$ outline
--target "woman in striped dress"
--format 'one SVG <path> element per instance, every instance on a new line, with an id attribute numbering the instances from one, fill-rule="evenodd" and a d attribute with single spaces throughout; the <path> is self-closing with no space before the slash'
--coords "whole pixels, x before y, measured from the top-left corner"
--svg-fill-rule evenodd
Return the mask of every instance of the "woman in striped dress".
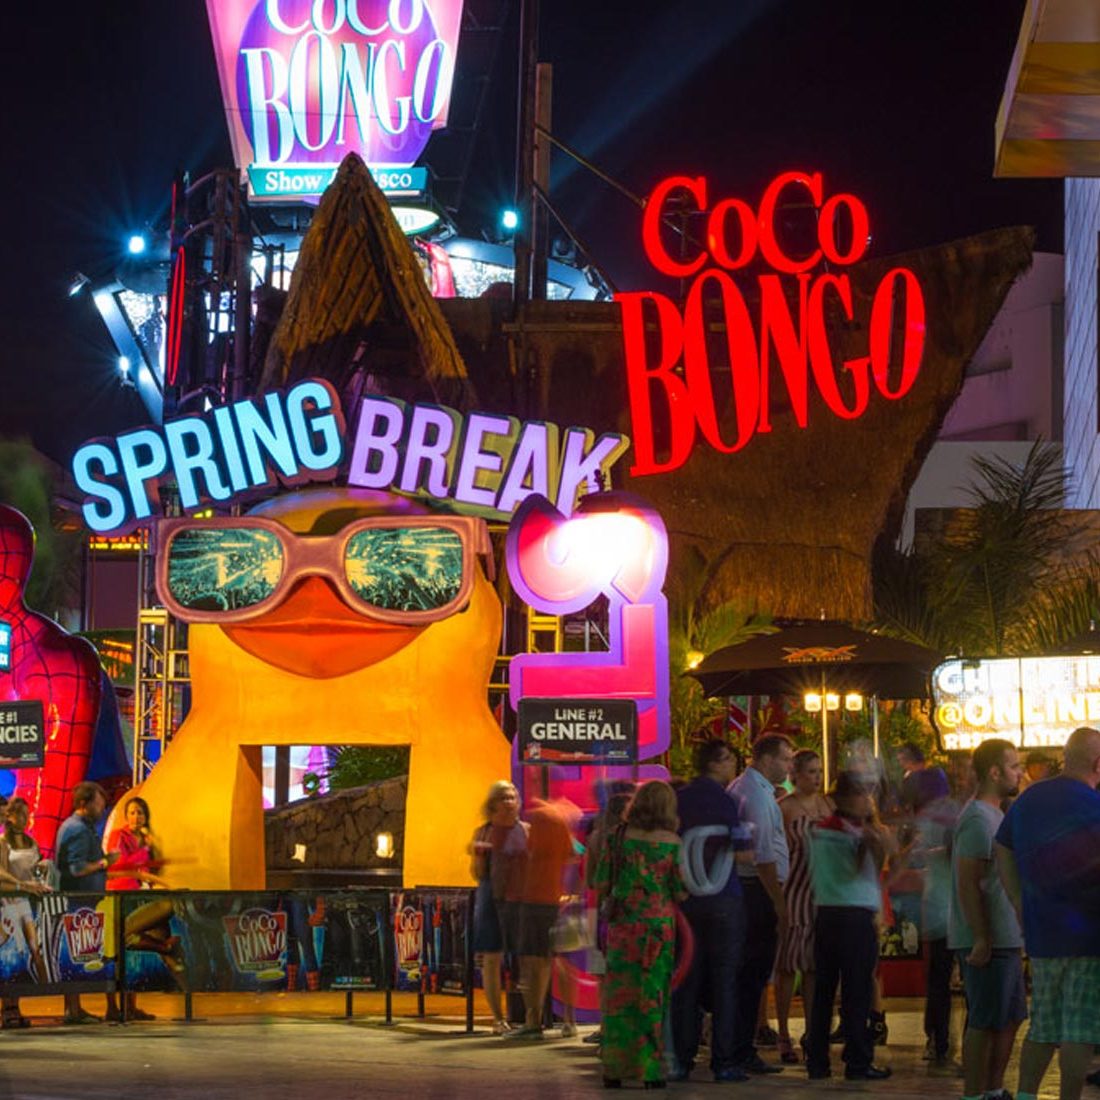
<path id="1" fill-rule="evenodd" d="M 803 1005 L 808 1006 L 812 999 L 814 968 L 814 948 L 813 941 L 814 907 L 809 871 L 807 831 L 812 824 L 828 816 L 833 811 L 829 799 L 822 793 L 823 771 L 820 756 L 814 750 L 804 749 L 795 754 L 792 773 L 794 791 L 781 799 L 779 805 L 783 814 L 790 856 L 790 871 L 784 890 L 788 915 L 788 926 L 780 942 L 777 954 L 775 982 L 779 1038 L 778 1043 L 781 1060 L 787 1064 L 796 1064 L 799 1060 L 789 1034 L 789 1018 L 796 974 L 801 973 Z"/>

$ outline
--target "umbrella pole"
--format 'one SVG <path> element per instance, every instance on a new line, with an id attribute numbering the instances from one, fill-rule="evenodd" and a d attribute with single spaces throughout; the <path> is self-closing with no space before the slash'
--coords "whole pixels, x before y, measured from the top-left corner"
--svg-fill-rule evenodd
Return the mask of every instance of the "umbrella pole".
<path id="1" fill-rule="evenodd" d="M 830 761 L 828 727 L 828 712 L 825 677 L 823 672 L 821 684 L 822 745 L 822 758 L 824 791 L 828 791 L 830 784 Z"/>
<path id="2" fill-rule="evenodd" d="M 873 695 L 871 700 L 873 729 L 873 754 L 877 760 L 880 756 L 880 738 L 879 711 L 877 695 Z"/>

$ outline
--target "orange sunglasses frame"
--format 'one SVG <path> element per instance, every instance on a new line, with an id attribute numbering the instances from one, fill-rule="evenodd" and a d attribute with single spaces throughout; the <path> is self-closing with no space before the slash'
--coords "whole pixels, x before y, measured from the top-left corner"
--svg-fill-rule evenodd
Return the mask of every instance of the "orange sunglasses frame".
<path id="1" fill-rule="evenodd" d="M 487 577 L 494 579 L 492 546 L 486 522 L 478 517 L 425 515 L 417 516 L 372 516 L 354 520 L 332 535 L 313 536 L 294 532 L 275 520 L 256 516 L 161 520 L 157 527 L 156 591 L 161 602 L 173 616 L 188 623 L 214 623 L 222 625 L 246 622 L 260 617 L 282 602 L 292 587 L 304 576 L 324 576 L 350 608 L 383 622 L 405 625 L 427 624 L 448 617 L 467 603 L 473 586 L 477 555 L 485 557 Z M 401 611 L 379 608 L 358 596 L 348 581 L 344 567 L 347 544 L 354 535 L 365 529 L 402 529 L 423 528 L 450 530 L 459 534 L 462 545 L 462 578 L 458 594 L 443 607 L 422 611 Z M 278 538 L 285 554 L 283 574 L 270 595 L 255 605 L 235 610 L 197 610 L 186 607 L 173 597 L 168 581 L 170 551 L 173 540 L 183 531 L 213 528 L 266 530 Z"/>

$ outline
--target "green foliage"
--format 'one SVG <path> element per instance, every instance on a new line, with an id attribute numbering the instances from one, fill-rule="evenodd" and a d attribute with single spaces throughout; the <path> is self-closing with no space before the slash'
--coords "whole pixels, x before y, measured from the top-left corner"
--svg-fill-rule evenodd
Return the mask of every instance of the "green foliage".
<path id="1" fill-rule="evenodd" d="M 703 611 L 703 598 L 713 566 L 695 546 L 688 546 L 678 557 L 676 574 L 670 586 L 670 621 L 669 630 L 671 737 L 670 768 L 674 774 L 690 774 L 691 737 L 701 728 L 725 712 L 725 700 L 707 698 L 698 682 L 686 673 L 704 658 L 719 649 L 745 641 L 757 634 L 774 632 L 770 616 L 733 604 L 727 604 Z"/>
<path id="2" fill-rule="evenodd" d="M 81 535 L 62 532 L 54 522 L 52 512 L 53 487 L 48 467 L 29 442 L 0 438 L 0 501 L 16 508 L 29 519 L 36 532 L 34 564 L 25 595 L 28 606 L 52 617 L 78 601 Z"/>
<path id="3" fill-rule="evenodd" d="M 340 747 L 327 774 L 329 790 L 343 790 L 402 776 L 408 775 L 409 746 L 372 746 L 350 745 Z"/>
<path id="4" fill-rule="evenodd" d="M 879 550 L 873 568 L 876 622 L 883 631 L 945 652 L 992 656 L 1025 654 L 1050 649 L 1085 630 L 1100 611 L 1100 559 L 1094 557 L 1075 565 L 1065 565 L 1076 533 L 1060 508 L 1065 490 L 1065 476 L 1057 450 L 1036 443 L 1020 468 L 999 459 L 976 458 L 970 508 L 956 516 L 937 540 L 917 551 Z"/>

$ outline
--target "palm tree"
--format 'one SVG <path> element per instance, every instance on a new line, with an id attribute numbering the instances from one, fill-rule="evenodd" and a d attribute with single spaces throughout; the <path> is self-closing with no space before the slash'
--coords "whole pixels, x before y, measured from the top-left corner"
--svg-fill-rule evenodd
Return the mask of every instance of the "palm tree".
<path id="1" fill-rule="evenodd" d="M 907 551 L 879 548 L 873 568 L 875 612 L 878 625 L 886 632 L 947 652 L 997 656 L 1030 653 L 1052 648 L 1086 629 L 1090 620 L 1100 616 L 1100 558 L 1072 559 L 1079 529 L 1061 507 L 1067 480 L 1057 450 L 1036 442 L 1019 468 L 999 458 L 975 458 L 970 507 L 954 515 L 940 536 L 920 548 Z"/>
<path id="2" fill-rule="evenodd" d="M 730 602 L 707 610 L 703 599 L 715 565 L 693 544 L 679 555 L 675 575 L 670 574 L 670 622 L 669 626 L 670 696 L 673 771 L 679 771 L 685 763 L 693 735 L 726 711 L 726 700 L 707 698 L 698 682 L 686 674 L 708 655 L 723 647 L 744 641 L 757 634 L 775 632 L 769 615 Z"/>

